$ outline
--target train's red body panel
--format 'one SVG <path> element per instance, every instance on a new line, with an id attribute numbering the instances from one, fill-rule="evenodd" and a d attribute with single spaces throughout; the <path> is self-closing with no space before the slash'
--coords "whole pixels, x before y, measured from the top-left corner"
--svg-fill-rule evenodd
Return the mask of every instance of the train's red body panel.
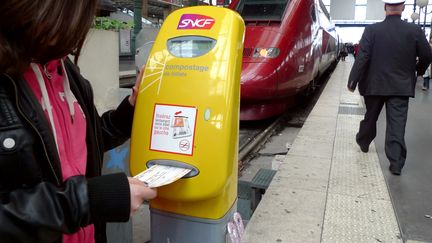
<path id="1" fill-rule="evenodd" d="M 289 106 L 293 104 L 293 98 L 299 93 L 307 88 L 319 74 L 323 73 L 337 59 L 337 48 L 338 42 L 334 27 L 329 20 L 328 14 L 320 0 L 233 0 L 229 7 L 239 12 L 245 21 L 246 31 L 244 44 L 243 63 L 241 81 L 241 120 L 256 120 L 268 118 L 281 113 Z"/>

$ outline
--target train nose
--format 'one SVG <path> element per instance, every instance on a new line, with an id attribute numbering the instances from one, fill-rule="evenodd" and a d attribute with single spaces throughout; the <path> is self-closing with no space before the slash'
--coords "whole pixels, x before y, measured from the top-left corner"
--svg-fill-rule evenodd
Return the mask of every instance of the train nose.
<path id="1" fill-rule="evenodd" d="M 265 100 L 269 98 L 274 98 L 277 88 L 277 72 L 275 68 L 271 65 L 267 63 L 243 63 L 242 71 L 241 76 L 241 97 L 242 101 Z"/>

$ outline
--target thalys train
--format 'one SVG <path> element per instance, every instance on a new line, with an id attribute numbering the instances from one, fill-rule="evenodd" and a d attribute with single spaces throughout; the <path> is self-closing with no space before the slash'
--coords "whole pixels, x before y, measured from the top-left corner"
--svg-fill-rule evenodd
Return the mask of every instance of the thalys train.
<path id="1" fill-rule="evenodd" d="M 339 50 L 339 39 L 334 26 L 330 21 L 329 14 L 321 0 L 233 0 L 229 6 L 243 17 L 246 27 L 243 56 L 243 62 L 241 78 L 241 103 L 240 120 L 259 120 L 275 116 L 284 112 L 286 108 L 295 104 L 296 97 L 299 93 L 314 89 L 316 79 L 336 62 Z"/>

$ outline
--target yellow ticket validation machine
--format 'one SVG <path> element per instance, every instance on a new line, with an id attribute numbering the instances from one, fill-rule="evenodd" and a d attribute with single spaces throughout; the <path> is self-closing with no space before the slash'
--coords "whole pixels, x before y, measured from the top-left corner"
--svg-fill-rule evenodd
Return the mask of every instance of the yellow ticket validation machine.
<path id="1" fill-rule="evenodd" d="M 208 6 L 182 8 L 169 15 L 165 21 L 154 43 L 145 67 L 137 101 L 131 143 L 131 173 L 135 175 L 156 164 L 190 168 L 191 172 L 181 179 L 171 184 L 158 188 L 158 197 L 150 202 L 151 214 L 151 234 L 152 242 L 183 242 L 187 243 L 200 242 L 225 242 L 226 226 L 236 208 L 237 188 L 239 110 L 240 94 L 240 79 L 244 32 L 244 22 L 237 13 L 228 9 Z"/>

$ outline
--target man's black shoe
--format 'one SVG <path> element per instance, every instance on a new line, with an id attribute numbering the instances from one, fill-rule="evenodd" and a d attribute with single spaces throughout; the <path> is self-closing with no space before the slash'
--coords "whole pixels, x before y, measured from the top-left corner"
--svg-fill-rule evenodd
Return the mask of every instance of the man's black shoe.
<path id="1" fill-rule="evenodd" d="M 389 169 L 391 173 L 391 174 L 395 175 L 399 175 L 397 176 L 401 175 L 401 168 L 398 166 L 391 165 L 390 164 Z"/>
<path id="2" fill-rule="evenodd" d="M 359 141 L 358 140 L 358 133 L 356 136 L 356 142 L 360 148 L 361 151 L 365 153 L 368 153 L 369 147 L 370 146 L 365 146 L 361 145 Z"/>

